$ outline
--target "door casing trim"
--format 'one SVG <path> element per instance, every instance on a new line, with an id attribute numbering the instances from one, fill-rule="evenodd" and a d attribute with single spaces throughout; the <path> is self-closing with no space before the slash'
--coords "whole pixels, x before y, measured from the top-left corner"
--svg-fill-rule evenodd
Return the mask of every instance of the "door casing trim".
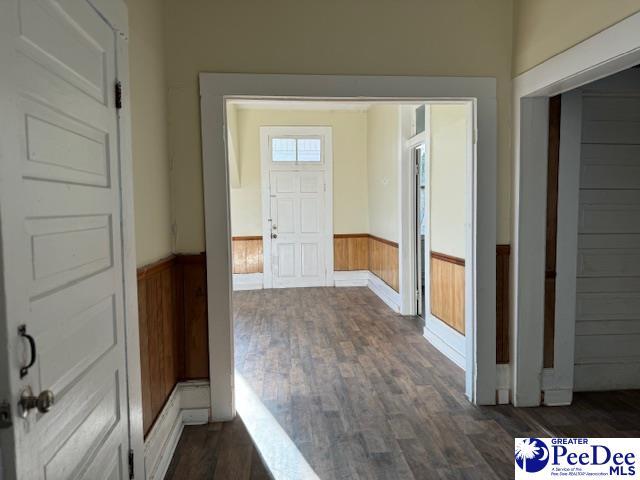
<path id="1" fill-rule="evenodd" d="M 514 168 L 512 196 L 513 200 L 511 275 L 511 310 L 512 394 L 514 406 L 538 406 L 542 401 L 543 378 L 553 378 L 554 374 L 543 370 L 543 339 L 544 285 L 546 201 L 546 168 L 540 168 L 540 159 L 547 159 L 548 123 L 548 97 L 567 92 L 583 85 L 624 70 L 640 63 L 640 12 L 634 14 L 520 75 L 514 79 L 513 126 Z M 567 328 L 563 319 L 556 317 L 554 348 L 557 358 L 573 358 L 572 328 Z M 560 387 L 566 388 L 567 378 L 564 374 Z M 553 390 L 555 385 L 545 384 L 545 388 Z M 571 367 L 564 365 L 561 370 L 566 371 Z"/>
<path id="2" fill-rule="evenodd" d="M 474 240 L 470 247 L 472 254 L 466 259 L 470 267 L 471 287 L 465 300 L 469 335 L 473 335 L 468 359 L 472 362 L 467 386 L 473 402 L 479 404 L 496 404 L 496 298 L 495 291 L 497 120 L 496 79 L 483 77 L 348 76 L 324 75 L 246 74 L 200 73 L 201 117 L 203 160 L 203 178 L 207 259 L 207 291 L 209 308 L 208 313 L 212 416 L 215 421 L 232 419 L 235 415 L 234 386 L 232 290 L 228 168 L 224 132 L 226 120 L 225 101 L 234 98 L 264 98 L 298 100 L 339 100 L 400 103 L 465 100 L 474 102 L 476 117 L 474 127 L 478 140 L 474 150 L 473 188 L 469 190 L 473 200 L 471 229 Z"/>

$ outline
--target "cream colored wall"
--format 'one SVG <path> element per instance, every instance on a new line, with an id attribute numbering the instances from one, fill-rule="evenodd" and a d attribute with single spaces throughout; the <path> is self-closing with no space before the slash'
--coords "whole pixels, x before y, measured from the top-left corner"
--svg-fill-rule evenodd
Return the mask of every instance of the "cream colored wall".
<path id="1" fill-rule="evenodd" d="M 375 105 L 368 110 L 367 135 L 368 186 L 369 196 L 369 234 L 399 243 L 399 222 L 400 214 L 399 177 L 401 153 L 400 148 L 400 106 L 394 105 Z"/>
<path id="2" fill-rule="evenodd" d="M 164 21 L 161 0 L 130 0 L 128 4 L 129 10 L 130 35 L 129 48 L 130 60 L 132 132 L 132 149 L 134 173 L 134 190 L 136 253 L 138 266 L 144 265 L 169 255 L 172 251 L 170 184 L 167 117 L 167 87 L 165 71 L 164 43 Z"/>
<path id="3" fill-rule="evenodd" d="M 498 205 L 498 243 L 508 243 L 510 232 L 510 183 L 511 179 L 510 128 L 512 5 L 512 0 L 433 0 L 398 2 L 357 0 L 353 1 L 331 0 L 313 2 L 293 0 L 248 1 L 166 0 L 168 77 L 171 149 L 174 163 L 173 190 L 174 217 L 177 223 L 176 247 L 179 252 L 198 252 L 204 249 L 202 173 L 199 104 L 197 75 L 200 71 L 262 73 L 488 76 L 497 78 L 498 90 L 499 142 Z"/>
<path id="4" fill-rule="evenodd" d="M 431 250 L 460 258 L 465 258 L 466 178 L 466 163 L 468 135 L 468 107 L 463 105 L 431 105 L 430 187 L 431 191 Z"/>
<path id="5" fill-rule="evenodd" d="M 520 74 L 601 31 L 634 13 L 640 11 L 640 0 L 516 0 L 514 20 L 514 74 Z"/>
<path id="6" fill-rule="evenodd" d="M 366 153 L 367 118 L 366 112 L 346 111 L 313 111 L 291 110 L 247 109 L 241 108 L 236 113 L 237 122 L 238 162 L 240 166 L 240 187 L 230 189 L 232 236 L 253 236 L 262 234 L 261 198 L 260 138 L 259 130 L 261 126 L 289 126 L 300 125 L 332 127 L 333 154 L 333 177 L 334 205 L 333 220 L 335 233 L 365 233 L 369 231 L 368 218 L 367 174 Z"/>

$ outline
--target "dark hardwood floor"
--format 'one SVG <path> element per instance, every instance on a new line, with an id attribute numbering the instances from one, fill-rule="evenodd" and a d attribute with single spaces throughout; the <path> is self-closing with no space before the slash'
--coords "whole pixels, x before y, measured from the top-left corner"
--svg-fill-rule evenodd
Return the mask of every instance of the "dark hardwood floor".
<path id="1" fill-rule="evenodd" d="M 463 392 L 464 373 L 425 340 L 415 319 L 395 315 L 367 288 L 309 288 L 238 292 L 234 294 L 236 368 L 321 479 L 508 479 L 514 476 L 514 437 L 539 436 L 640 436 L 640 391 L 577 394 L 571 407 L 516 409 L 510 406 L 478 407 L 469 404 Z M 241 476 L 211 477 L 212 464 L 188 467 L 191 462 L 222 448 L 223 438 L 205 440 L 211 427 L 193 427 L 185 432 L 172 466 L 173 478 L 251 478 L 246 472 Z M 244 460 L 256 457 L 245 443 L 240 455 Z M 189 471 L 190 475 L 175 475 Z"/>
<path id="2" fill-rule="evenodd" d="M 271 478 L 260 457 L 241 419 L 237 416 L 234 421 L 223 423 L 214 423 L 198 426 L 186 426 L 164 480 L 267 480 Z"/>

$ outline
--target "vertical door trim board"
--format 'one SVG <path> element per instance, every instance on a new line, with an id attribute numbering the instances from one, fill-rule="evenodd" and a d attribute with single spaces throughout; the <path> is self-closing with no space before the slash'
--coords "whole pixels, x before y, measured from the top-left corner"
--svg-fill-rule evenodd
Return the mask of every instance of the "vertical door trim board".
<path id="1" fill-rule="evenodd" d="M 469 309 L 474 355 L 470 356 L 474 368 L 469 371 L 474 404 L 496 404 L 496 300 L 495 289 L 496 267 L 496 207 L 497 119 L 496 78 L 478 77 L 340 76 L 324 75 L 248 74 L 200 73 L 201 119 L 206 246 L 207 250 L 207 283 L 208 303 L 217 307 L 209 309 L 209 329 L 212 418 L 217 421 L 235 417 L 230 230 L 228 170 L 223 130 L 226 116 L 225 100 L 235 98 L 333 99 L 356 101 L 387 101 L 412 103 L 445 100 L 473 101 L 475 105 L 476 121 L 474 128 L 478 135 L 474 158 L 472 225 L 474 240 L 469 248 L 474 254 L 466 259 L 472 270 L 469 297 L 473 299 Z"/>
<path id="2" fill-rule="evenodd" d="M 126 354 L 129 420 L 129 447 L 134 453 L 134 468 L 133 473 L 135 478 L 145 478 L 144 461 L 144 439 L 139 328 L 135 236 L 133 166 L 131 132 L 131 113 L 129 63 L 128 22 L 128 7 L 123 0 L 109 1 L 93 0 L 92 4 L 116 32 L 116 71 L 118 80 L 122 82 L 123 105 L 118 114 L 119 160 L 121 199 L 121 223 L 123 270 L 125 341 Z"/>
<path id="3" fill-rule="evenodd" d="M 560 144 L 558 178 L 558 219 L 562 219 L 557 225 L 555 325 L 554 332 L 554 368 L 545 369 L 543 376 L 544 405 L 567 405 L 571 403 L 573 389 L 576 304 L 576 283 L 579 204 L 582 118 L 582 93 L 578 90 L 563 94 L 561 98 L 562 106 L 560 129 Z"/>
<path id="4" fill-rule="evenodd" d="M 133 168 L 131 134 L 130 84 L 129 77 L 128 7 L 124 0 L 86 0 L 115 32 L 116 76 L 122 84 L 123 106 L 118 112 L 118 147 L 121 207 L 121 238 L 122 246 L 124 311 L 127 390 L 127 395 L 129 422 L 129 447 L 134 453 L 134 468 L 133 473 L 135 478 L 145 478 L 144 461 L 144 440 L 143 421 L 139 331 L 135 236 Z"/>
<path id="5" fill-rule="evenodd" d="M 399 275 L 400 311 L 401 315 L 417 315 L 417 298 L 416 288 L 418 271 L 417 266 L 418 252 L 416 246 L 417 233 L 416 228 L 416 191 L 415 160 L 412 155 L 413 149 L 421 143 L 424 143 L 429 167 L 431 163 L 430 133 L 431 125 L 430 104 L 426 104 L 425 109 L 425 132 L 413 136 L 411 131 L 414 109 L 408 106 L 402 106 L 400 116 L 400 169 L 399 180 L 400 208 L 399 229 L 400 233 L 399 252 Z M 425 285 L 425 304 L 422 309 L 428 312 L 430 308 L 429 295 L 429 285 Z M 430 215 L 430 195 L 428 195 L 426 208 Z M 430 230 L 429 233 L 429 247 L 426 251 L 430 251 Z M 428 271 L 431 266 L 427 266 Z"/>
<path id="6" fill-rule="evenodd" d="M 547 108 L 548 98 L 631 67 L 640 63 L 640 11 L 522 74 L 514 79 L 514 124 L 513 133 L 514 159 L 512 259 L 511 340 L 513 387 L 513 403 L 517 406 L 536 406 L 541 403 L 543 380 L 543 339 L 544 275 L 546 197 L 546 168 L 542 168 L 548 136 Z M 555 344 L 557 348 L 567 331 L 557 325 L 565 321 L 557 315 Z"/>
<path id="7" fill-rule="evenodd" d="M 333 245 L 333 159 L 332 127 L 322 126 L 260 126 L 261 185 L 261 198 L 263 253 L 263 269 L 262 282 L 265 289 L 273 287 L 271 244 L 270 239 L 271 231 L 267 213 L 270 209 L 270 168 L 269 149 L 268 140 L 271 135 L 311 135 L 323 137 L 323 174 L 325 186 L 324 199 L 324 220 L 325 226 L 324 239 L 325 261 L 325 286 L 334 286 L 333 276 L 334 270 Z"/>

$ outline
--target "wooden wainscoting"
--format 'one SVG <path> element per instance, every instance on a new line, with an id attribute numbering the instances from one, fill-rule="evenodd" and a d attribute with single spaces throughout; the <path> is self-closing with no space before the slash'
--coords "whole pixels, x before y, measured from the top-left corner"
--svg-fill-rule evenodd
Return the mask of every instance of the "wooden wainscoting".
<path id="1" fill-rule="evenodd" d="M 398 244 L 394 242 L 364 233 L 357 233 L 353 234 L 334 234 L 334 271 L 345 271 L 368 270 L 376 275 L 395 290 L 399 292 L 399 261 Z M 232 237 L 233 263 L 233 274 L 263 273 L 263 258 L 262 237 L 256 236 L 249 237 Z"/>
<path id="2" fill-rule="evenodd" d="M 184 325 L 183 350 L 183 367 L 181 380 L 188 380 L 209 378 L 208 325 L 206 267 L 206 254 L 193 254 L 191 255 L 177 255 L 177 262 L 178 274 L 181 280 L 178 286 L 181 290 L 179 307 L 180 315 L 179 322 Z"/>
<path id="3" fill-rule="evenodd" d="M 498 364 L 508 364 L 510 360 L 509 345 L 509 324 L 510 320 L 509 311 L 510 258 L 510 245 L 497 245 L 496 252 L 496 360 Z"/>
<path id="4" fill-rule="evenodd" d="M 176 297 L 175 257 L 171 256 L 163 260 L 139 269 L 137 277 L 139 315 L 143 416 L 144 433 L 148 432 L 180 376 L 180 361 L 179 356 L 181 332 L 181 325 L 176 320 L 178 315 Z"/>
<path id="5" fill-rule="evenodd" d="M 465 335 L 465 319 L 464 315 L 465 293 L 465 259 L 431 251 L 430 300 L 432 314 L 460 333 Z"/>
<path id="6" fill-rule="evenodd" d="M 397 243 L 373 235 L 369 235 L 369 270 L 397 292 L 399 292 L 399 249 Z"/>
<path id="7" fill-rule="evenodd" d="M 208 339 L 206 294 L 205 255 L 173 255 L 158 262 L 138 269 L 137 277 L 140 337 L 143 419 L 145 435 L 149 432 L 154 422 L 178 381 L 189 379 L 208 378 Z"/>
<path id="8" fill-rule="evenodd" d="M 240 274 L 263 273 L 263 242 L 261 236 L 233 236 L 232 241 L 233 269 L 233 274 Z"/>
<path id="9" fill-rule="evenodd" d="M 363 233 L 355 234 L 334 234 L 334 271 L 348 271 L 369 270 L 369 234 Z"/>

